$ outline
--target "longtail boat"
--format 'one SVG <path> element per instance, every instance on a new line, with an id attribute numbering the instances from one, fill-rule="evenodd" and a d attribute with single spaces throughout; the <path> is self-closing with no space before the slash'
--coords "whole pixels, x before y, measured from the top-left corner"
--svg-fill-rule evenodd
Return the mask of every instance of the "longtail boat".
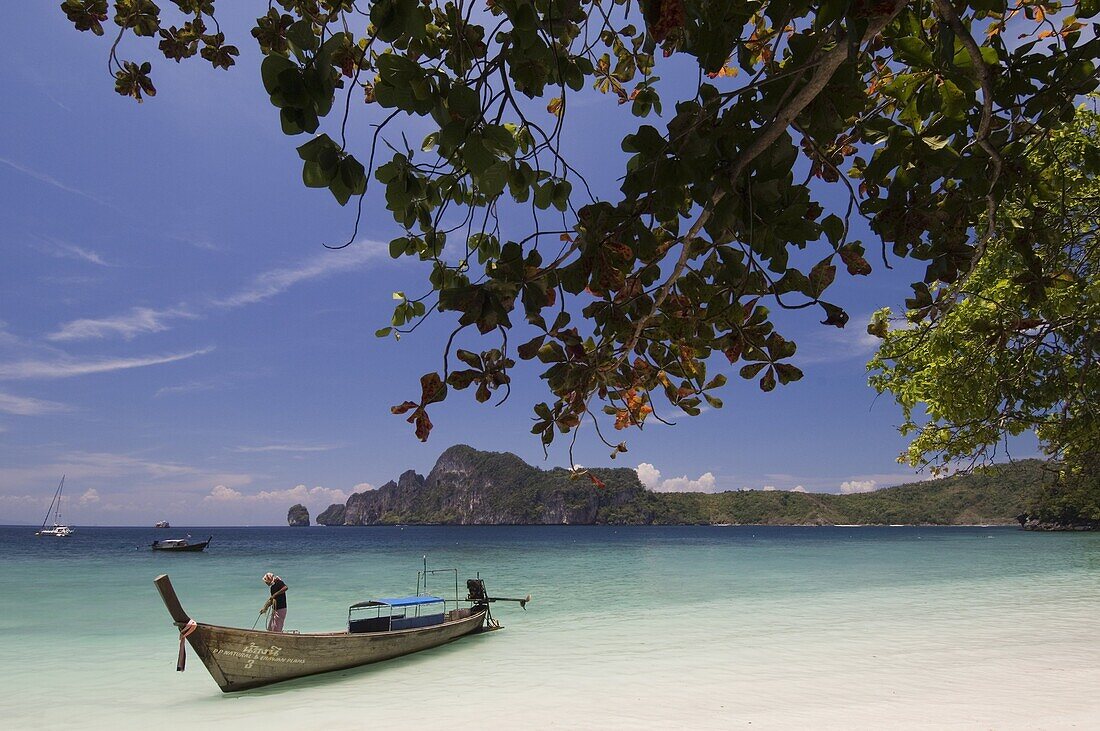
<path id="1" fill-rule="evenodd" d="M 305 676 L 352 668 L 409 654 L 441 645 L 471 634 L 499 629 L 501 625 L 491 616 L 489 603 L 496 601 L 517 601 L 524 607 L 530 599 L 510 599 L 487 596 L 481 578 L 467 581 L 469 596 L 460 602 L 471 606 L 458 607 L 456 578 L 456 600 L 423 595 L 416 596 L 372 600 L 350 605 L 347 631 L 320 633 L 273 632 L 220 626 L 196 622 L 184 610 L 167 575 L 159 575 L 154 582 L 180 634 L 177 671 L 185 668 L 185 639 L 198 656 L 223 692 L 241 691 Z M 455 608 L 446 609 L 454 601 Z"/>

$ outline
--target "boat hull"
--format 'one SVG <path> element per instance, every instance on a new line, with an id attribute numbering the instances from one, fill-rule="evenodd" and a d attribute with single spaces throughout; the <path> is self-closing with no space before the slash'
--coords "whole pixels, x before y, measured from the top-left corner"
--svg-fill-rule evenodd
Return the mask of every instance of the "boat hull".
<path id="1" fill-rule="evenodd" d="M 464 618 L 431 627 L 402 631 L 356 634 L 347 633 L 303 634 L 248 630 L 199 623 L 187 639 L 223 693 L 246 690 L 292 679 L 355 667 L 394 658 L 439 646 L 484 629 L 485 611 Z"/>
<path id="2" fill-rule="evenodd" d="M 173 621 L 223 692 L 242 691 L 296 678 L 356 667 L 405 655 L 442 645 L 471 634 L 500 627 L 495 621 L 486 626 L 488 611 L 481 605 L 449 615 L 443 624 L 412 629 L 373 633 L 279 633 L 213 625 L 194 622 L 183 608 L 167 575 L 160 575 L 154 582 Z"/>
<path id="3" fill-rule="evenodd" d="M 204 551 L 210 541 L 192 544 L 184 546 L 171 546 L 153 545 L 151 549 L 157 551 L 176 552 L 199 552 Z"/>

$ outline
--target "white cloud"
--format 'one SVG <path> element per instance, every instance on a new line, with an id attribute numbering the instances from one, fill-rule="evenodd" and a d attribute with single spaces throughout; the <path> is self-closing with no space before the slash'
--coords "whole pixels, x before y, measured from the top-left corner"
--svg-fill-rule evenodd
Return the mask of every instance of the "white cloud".
<path id="1" fill-rule="evenodd" d="M 706 472 L 696 479 L 689 479 L 686 475 L 678 477 L 661 480 L 661 472 L 650 463 L 640 463 L 636 469 L 640 481 L 650 490 L 656 492 L 704 492 L 709 493 L 715 491 L 715 476 L 710 472 Z"/>
<path id="2" fill-rule="evenodd" d="M 261 491 L 257 493 L 247 494 L 224 485 L 216 485 L 209 494 L 203 498 L 203 502 L 214 503 L 243 503 L 256 504 L 273 502 L 290 504 L 296 503 L 328 501 L 328 503 L 347 501 L 347 494 L 339 489 L 318 486 L 310 489 L 303 485 L 298 485 L 291 489 L 270 491 Z"/>
<path id="3" fill-rule="evenodd" d="M 655 468 L 652 464 L 646 463 L 642 463 L 637 466 L 636 470 L 640 481 L 648 488 L 652 490 L 656 488 L 660 481 L 660 471 Z"/>
<path id="4" fill-rule="evenodd" d="M 66 356 L 59 357 L 52 361 L 38 360 L 29 360 L 0 364 L 0 380 L 27 379 L 46 379 L 63 378 L 135 368 L 174 362 L 206 354 L 214 350 L 213 346 L 182 353 L 131 358 L 102 358 L 82 361 Z"/>
<path id="5" fill-rule="evenodd" d="M 228 487 L 224 485 L 217 485 L 211 491 L 210 495 L 203 497 L 204 501 L 218 501 L 216 502 L 238 500 L 243 497 L 243 493 L 234 489 Z"/>
<path id="6" fill-rule="evenodd" d="M 59 330 L 46 336 L 48 340 L 61 341 L 95 339 L 116 336 L 129 340 L 141 334 L 161 332 L 169 328 L 168 321 L 180 318 L 195 318 L 193 314 L 181 309 L 157 310 L 144 307 L 135 307 L 129 313 L 100 319 L 78 319 L 62 325 Z"/>
<path id="7" fill-rule="evenodd" d="M 81 505 L 85 505 L 100 502 L 100 497 L 96 488 L 90 488 L 84 492 L 79 499 Z"/>
<path id="8" fill-rule="evenodd" d="M 22 397 L 0 392 L 0 412 L 16 415 L 29 416 L 70 411 L 70 407 L 60 403 L 27 397 Z"/>
<path id="9" fill-rule="evenodd" d="M 877 482 L 874 480 L 851 480 L 840 483 L 840 494 L 846 494 L 870 492 L 876 489 Z"/>
<path id="10" fill-rule="evenodd" d="M 319 452 L 330 451 L 338 448 L 337 445 L 306 445 L 284 444 L 269 444 L 271 445 L 251 446 L 240 446 L 236 447 L 231 451 L 245 453 L 278 452 Z"/>
<path id="11" fill-rule="evenodd" d="M 660 486 L 659 491 L 664 492 L 704 492 L 709 493 L 715 491 L 715 476 L 710 472 L 706 472 L 696 479 L 689 479 L 686 475 L 684 476 L 664 480 Z"/>
<path id="12" fill-rule="evenodd" d="M 376 486 L 370 483 L 359 483 L 353 487 L 351 492 L 354 493 L 369 491 L 377 489 Z"/>
<path id="13" fill-rule="evenodd" d="M 270 270 L 257 275 L 252 282 L 235 293 L 211 303 L 219 307 L 232 308 L 258 303 L 282 293 L 296 284 L 357 268 L 385 253 L 385 248 L 381 243 L 372 241 L 359 241 L 344 249 L 326 251 L 296 266 Z"/>
<path id="14" fill-rule="evenodd" d="M 791 492 L 797 492 L 806 493 L 807 491 L 802 485 L 798 485 L 793 488 L 792 488 Z"/>
<path id="15" fill-rule="evenodd" d="M 764 491 L 775 491 L 778 489 L 773 485 L 764 485 L 761 489 Z"/>

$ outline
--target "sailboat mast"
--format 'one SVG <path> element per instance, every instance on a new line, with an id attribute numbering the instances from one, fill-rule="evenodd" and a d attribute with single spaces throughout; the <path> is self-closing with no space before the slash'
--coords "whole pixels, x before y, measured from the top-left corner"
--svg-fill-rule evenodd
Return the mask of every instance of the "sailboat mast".
<path id="1" fill-rule="evenodd" d="M 58 493 L 57 508 L 55 514 L 55 523 L 61 524 L 60 512 L 60 508 L 62 499 L 62 493 L 65 476 L 64 473 L 61 482 L 59 486 Z"/>
<path id="2" fill-rule="evenodd" d="M 59 501 L 60 494 L 64 483 L 65 476 L 64 474 L 52 499 L 42 524 L 42 528 L 44 528 L 49 520 L 50 514 L 54 509 L 55 504 Z"/>

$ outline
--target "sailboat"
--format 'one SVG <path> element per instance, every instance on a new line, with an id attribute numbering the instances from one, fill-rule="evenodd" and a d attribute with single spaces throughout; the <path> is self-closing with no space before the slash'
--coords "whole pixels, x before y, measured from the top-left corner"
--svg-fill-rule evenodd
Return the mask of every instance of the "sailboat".
<path id="1" fill-rule="evenodd" d="M 73 528 L 61 523 L 60 510 L 65 476 L 63 475 L 40 529 L 36 532 L 35 536 L 43 536 L 66 537 L 75 532 Z M 46 525 L 50 518 L 51 512 L 53 513 L 53 523 L 52 527 L 47 528 Z"/>

